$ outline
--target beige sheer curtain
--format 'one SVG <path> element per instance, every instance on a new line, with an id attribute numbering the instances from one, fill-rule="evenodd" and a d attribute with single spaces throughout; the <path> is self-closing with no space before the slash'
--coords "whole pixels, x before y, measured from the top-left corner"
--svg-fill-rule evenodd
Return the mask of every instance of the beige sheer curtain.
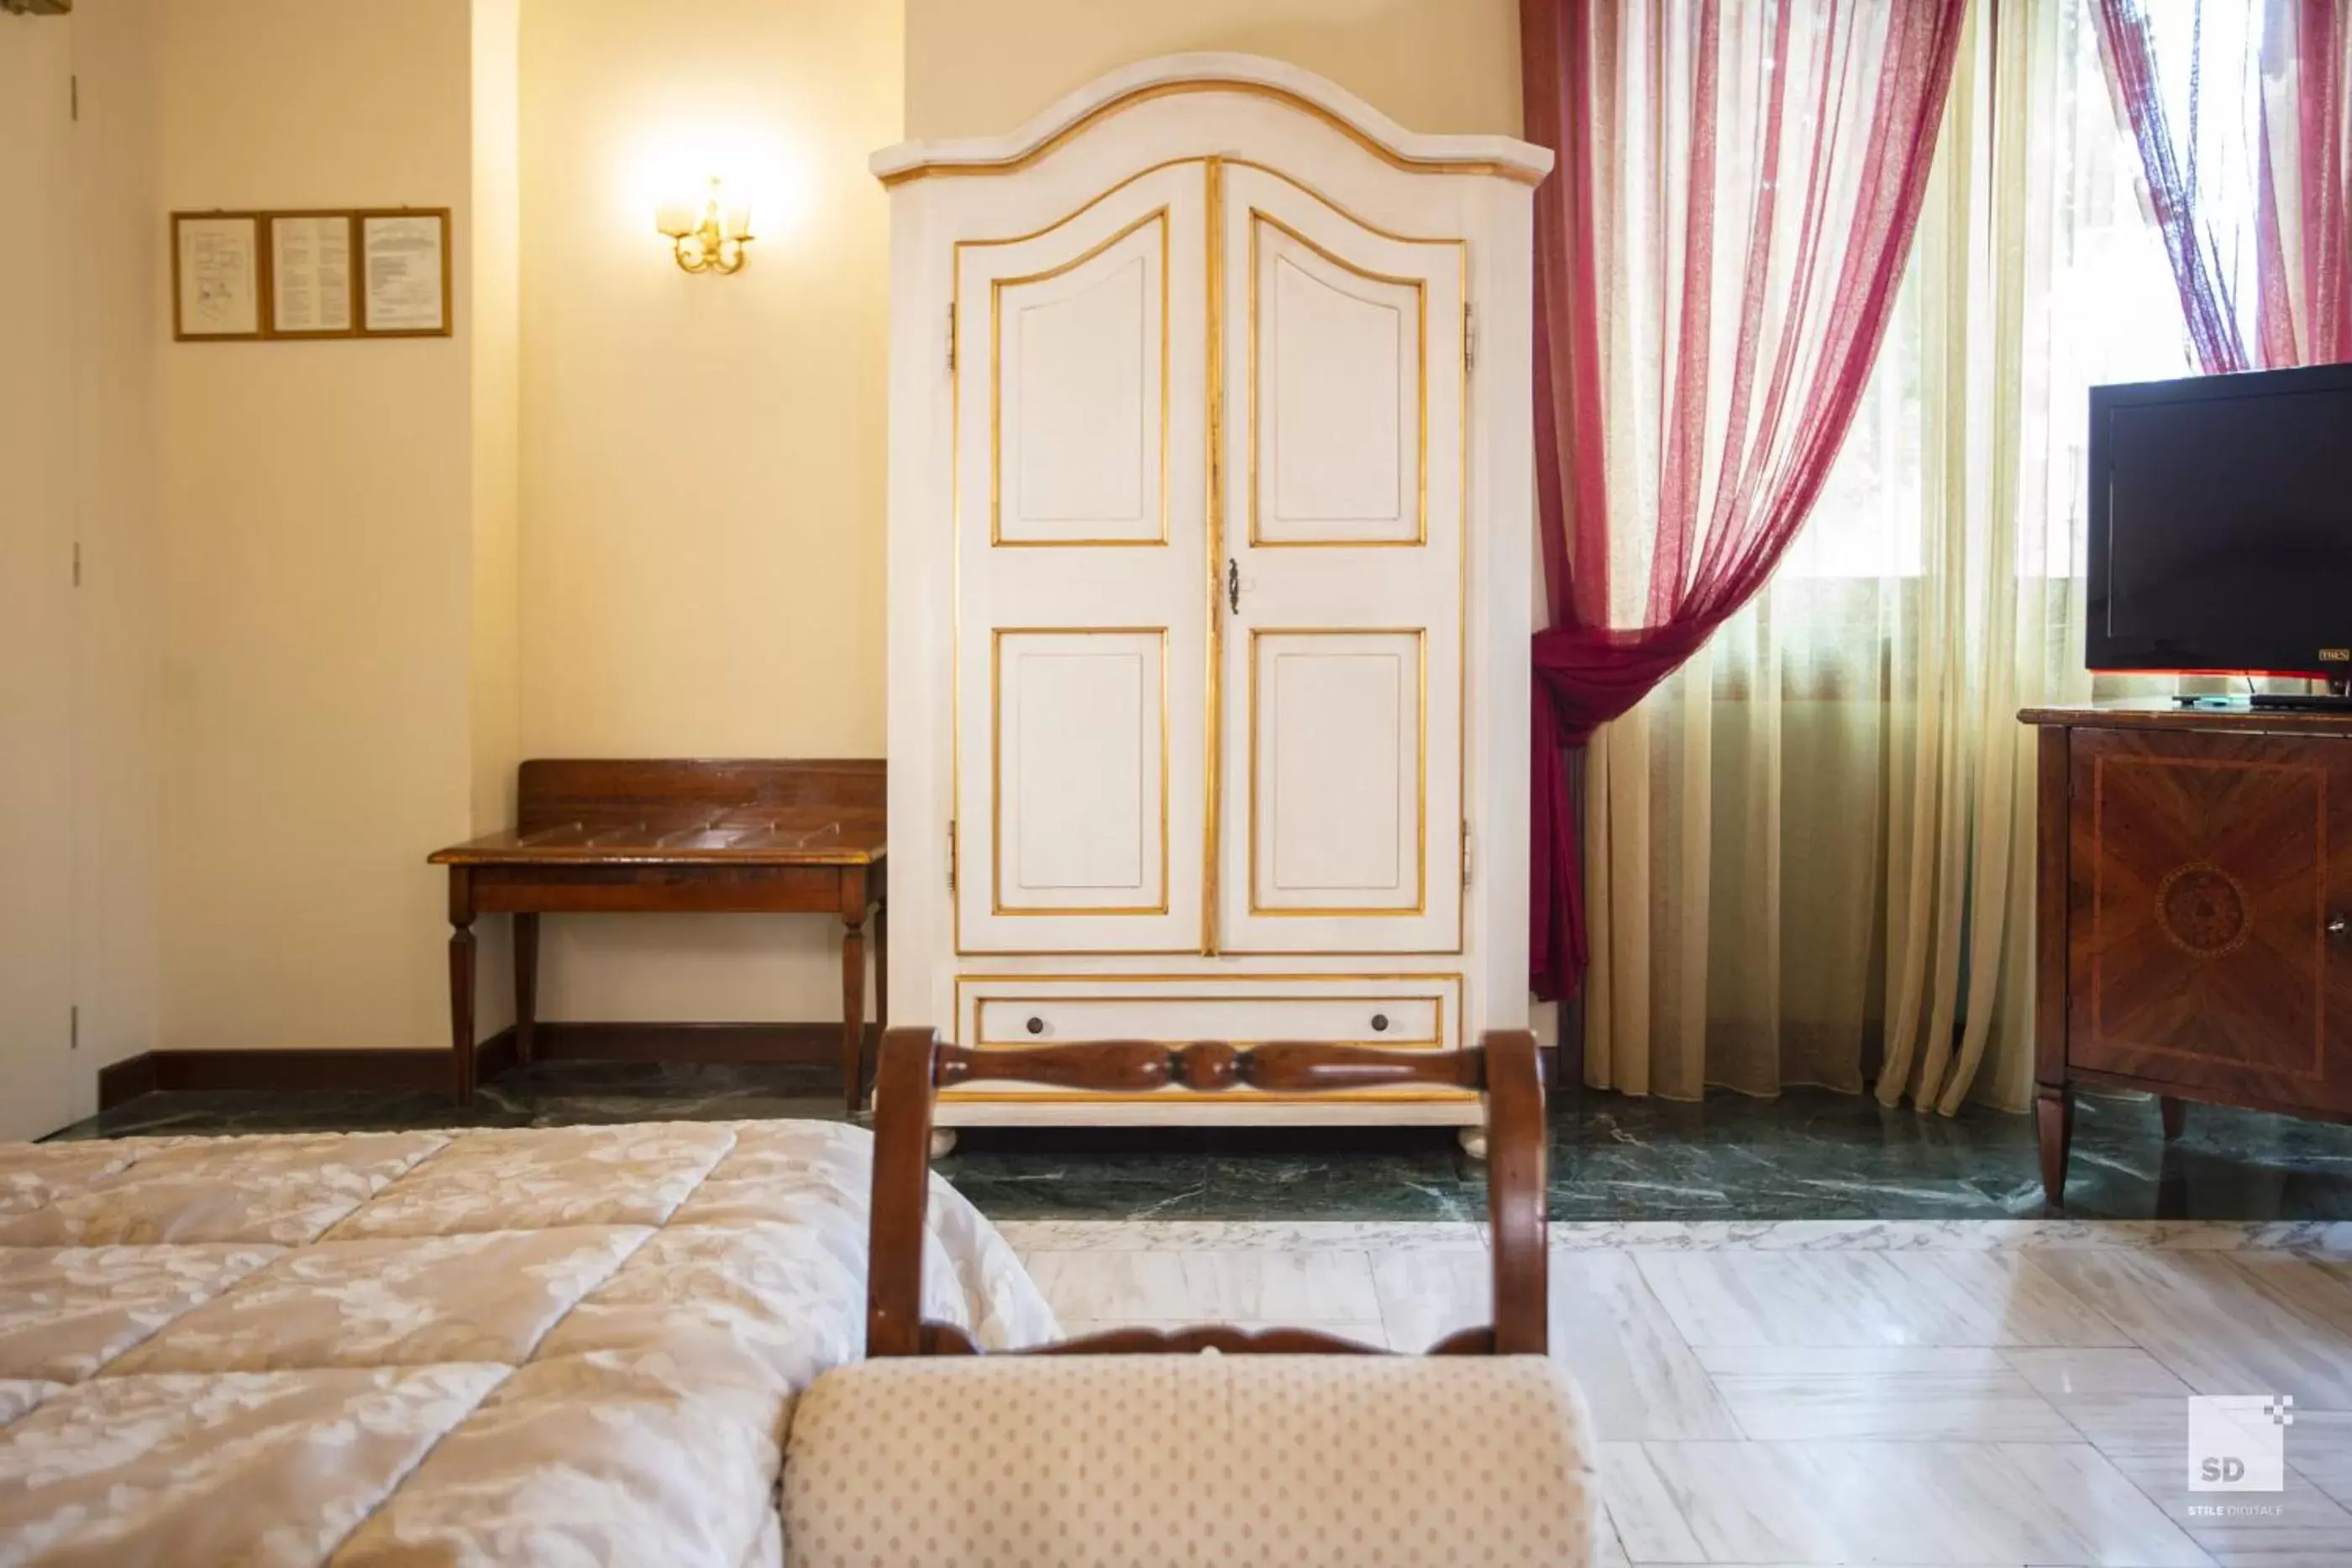
<path id="1" fill-rule="evenodd" d="M 1712 1084 L 1764 1095 L 1793 1083 L 1862 1091 L 1950 1113 L 1969 1098 L 2021 1111 L 2030 1099 L 2032 761 L 2015 709 L 2093 695 L 2081 662 L 2084 390 L 2092 383 L 2189 372 L 2164 250 L 2137 199 L 2132 150 L 2115 126 L 2085 0 L 1974 9 L 1900 313 L 1828 491 L 1769 588 L 1646 702 L 1595 736 L 1584 781 L 1593 950 L 1585 1011 L 1585 1079 L 1593 1086 L 1692 1099 Z"/>

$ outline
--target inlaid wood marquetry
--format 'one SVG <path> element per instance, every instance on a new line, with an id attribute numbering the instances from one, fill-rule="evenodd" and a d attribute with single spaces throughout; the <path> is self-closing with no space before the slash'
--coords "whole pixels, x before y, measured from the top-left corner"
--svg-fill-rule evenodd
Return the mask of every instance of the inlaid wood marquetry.
<path id="1" fill-rule="evenodd" d="M 2260 737 L 2085 733 L 2076 736 L 2074 768 L 2077 807 L 2074 832 L 2074 904 L 2089 915 L 2072 931 L 2077 965 L 2085 971 L 2075 1043 L 2078 1059 L 2134 1071 L 2155 1059 L 2175 1059 L 2191 1071 L 2248 1070 L 2306 1079 L 2319 1074 L 2330 1022 L 2324 946 L 2325 851 L 2331 801 L 2327 767 L 2294 742 Z"/>
<path id="2" fill-rule="evenodd" d="M 2195 958 L 2222 957 L 2242 947 L 2252 929 L 2249 906 L 2243 888 L 2228 873 L 2201 861 L 2177 868 L 2164 879 L 2157 896 L 2157 918 L 2168 939 Z"/>

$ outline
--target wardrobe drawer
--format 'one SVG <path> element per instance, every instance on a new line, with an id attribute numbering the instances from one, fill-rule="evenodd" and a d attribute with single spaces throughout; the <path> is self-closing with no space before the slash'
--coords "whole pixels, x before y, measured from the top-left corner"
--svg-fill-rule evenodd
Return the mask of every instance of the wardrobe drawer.
<path id="1" fill-rule="evenodd" d="M 1108 985 L 1016 988 L 967 998 L 970 1024 L 964 1037 L 980 1047 L 1013 1047 L 1103 1040 L 1223 1040 L 1242 1044 L 1295 1040 L 1352 1044 L 1398 1050 L 1444 1050 L 1455 1048 L 1456 1009 L 1448 1005 L 1454 983 L 1448 977 L 1425 982 L 1352 984 L 1315 988 L 1254 987 L 1240 982 L 1184 994 L 1140 993 Z"/>

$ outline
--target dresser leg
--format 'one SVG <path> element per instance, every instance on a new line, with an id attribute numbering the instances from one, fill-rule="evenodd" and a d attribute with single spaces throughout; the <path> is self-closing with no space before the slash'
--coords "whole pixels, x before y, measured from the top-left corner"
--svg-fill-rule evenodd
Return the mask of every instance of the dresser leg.
<path id="1" fill-rule="evenodd" d="M 2062 1208 L 2074 1117 L 2073 1095 L 2070 1086 L 2044 1084 L 2038 1087 L 2036 1104 L 2037 1131 L 2042 1183 L 2048 1207 Z"/>
<path id="2" fill-rule="evenodd" d="M 2178 1097 L 2160 1097 L 2158 1102 L 2164 1139 L 2168 1143 L 2177 1142 L 2185 1131 L 2186 1103 Z"/>

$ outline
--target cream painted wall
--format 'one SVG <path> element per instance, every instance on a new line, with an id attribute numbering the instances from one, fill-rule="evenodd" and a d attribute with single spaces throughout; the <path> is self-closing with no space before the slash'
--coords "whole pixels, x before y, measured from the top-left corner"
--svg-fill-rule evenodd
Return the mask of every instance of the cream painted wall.
<path id="1" fill-rule="evenodd" d="M 82 0 L 72 15 L 74 73 L 79 83 L 74 184 L 78 206 L 74 300 L 77 508 L 83 571 L 76 600 L 76 983 L 80 1033 L 72 1113 L 94 1111 L 96 1069 L 152 1048 L 161 1030 L 160 933 L 162 583 L 158 457 L 166 309 L 164 235 L 158 189 L 156 11 L 165 0 Z"/>
<path id="2" fill-rule="evenodd" d="M 1517 0 L 1187 0 L 1178 5 L 1132 0 L 907 0 L 906 135 L 921 140 L 1008 131 L 1057 98 L 1116 67 L 1165 53 L 1227 49 L 1278 57 L 1330 78 L 1415 131 L 1517 133 L 1521 124 Z"/>
<path id="3" fill-rule="evenodd" d="M 903 47 L 898 6 L 858 0 L 525 0 L 522 46 L 522 733 L 528 756 L 875 756 L 882 753 L 887 205 L 864 161 L 900 134 Z M 542 1008 L 551 1018 L 816 1019 L 838 1016 L 837 936 L 819 918 L 676 917 L 549 919 L 543 939 Z M 651 218 L 665 191 L 694 195 L 711 173 L 751 194 L 758 235 L 748 268 L 733 277 L 688 276 L 675 267 Z"/>
<path id="4" fill-rule="evenodd" d="M 68 1040 L 74 993 L 73 841 L 58 828 L 72 818 L 74 797 L 73 643 L 76 617 L 70 567 L 75 528 L 72 266 L 62 247 L 35 241 L 0 246 L 0 1138 L 37 1136 L 69 1118 L 74 1066 Z M 0 15 L 0 211 L 8 214 L 11 239 L 66 233 L 73 219 L 73 126 L 68 116 L 72 38 L 70 20 Z"/>
<path id="5" fill-rule="evenodd" d="M 402 0 L 397 18 L 362 0 L 169 0 L 152 24 L 162 69 L 160 208 L 415 204 L 455 208 L 457 337 L 394 341 L 164 345 L 162 455 L 165 772 L 163 894 L 163 1044 L 172 1048 L 436 1046 L 446 1042 L 442 886 L 424 855 L 471 830 L 472 432 L 469 395 L 472 16 L 467 0 Z"/>
<path id="6" fill-rule="evenodd" d="M 0 254 L 0 1135 L 38 1135 L 94 1109 L 96 1070 L 150 1046 L 157 1027 L 158 672 L 155 465 L 160 356 L 154 334 L 160 292 L 150 0 L 86 0 L 70 17 L 0 16 L 0 207 L 32 235 L 74 235 L 77 246 L 13 245 Z"/>

